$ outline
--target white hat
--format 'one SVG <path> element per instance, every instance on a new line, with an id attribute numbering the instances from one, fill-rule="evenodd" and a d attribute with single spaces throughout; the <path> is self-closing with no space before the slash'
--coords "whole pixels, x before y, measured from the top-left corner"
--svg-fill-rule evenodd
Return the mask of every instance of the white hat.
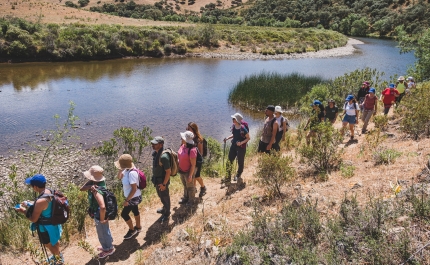
<path id="1" fill-rule="evenodd" d="M 190 131 L 186 131 L 182 133 L 180 133 L 182 139 L 186 141 L 186 143 L 190 144 L 194 144 L 194 134 Z"/>
<path id="2" fill-rule="evenodd" d="M 275 112 L 283 113 L 283 111 L 281 107 L 282 106 L 275 106 Z"/>
<path id="3" fill-rule="evenodd" d="M 241 123 L 241 122 L 243 118 L 243 117 L 240 113 L 236 113 L 230 116 L 232 117 L 232 118 L 236 120 L 240 125 Z"/>
<path id="4" fill-rule="evenodd" d="M 414 77 L 410 76 L 406 79 L 411 80 L 413 80 L 413 78 Z"/>
<path id="5" fill-rule="evenodd" d="M 405 80 L 404 76 L 400 76 L 398 79 L 398 81 L 404 81 Z"/>

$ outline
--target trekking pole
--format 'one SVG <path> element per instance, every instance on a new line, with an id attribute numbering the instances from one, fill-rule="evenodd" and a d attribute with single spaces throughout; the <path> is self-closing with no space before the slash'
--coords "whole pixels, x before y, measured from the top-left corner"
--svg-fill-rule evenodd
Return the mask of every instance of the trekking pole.
<path id="1" fill-rule="evenodd" d="M 225 170 L 225 162 L 224 164 L 225 159 L 225 155 L 226 145 L 226 141 L 224 141 L 223 150 L 223 166 Z"/>
<path id="2" fill-rule="evenodd" d="M 48 255 L 45 245 L 42 243 L 41 238 L 39 226 L 40 225 L 36 224 L 36 228 L 40 244 L 41 244 L 42 251 L 45 255 L 47 261 L 49 265 L 51 264 L 51 261 L 50 263 Z"/>

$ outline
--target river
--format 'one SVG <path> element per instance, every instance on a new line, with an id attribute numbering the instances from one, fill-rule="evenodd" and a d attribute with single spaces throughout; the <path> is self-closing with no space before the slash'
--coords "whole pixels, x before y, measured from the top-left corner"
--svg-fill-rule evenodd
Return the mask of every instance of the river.
<path id="1" fill-rule="evenodd" d="M 412 65 L 415 59 L 412 53 L 400 54 L 395 41 L 359 38 L 366 44 L 356 46 L 357 52 L 347 56 L 327 58 L 311 58 L 280 60 L 229 60 L 196 58 L 126 59 L 105 61 L 48 63 L 0 64 L 0 154 L 6 154 L 8 150 L 27 148 L 27 141 L 41 141 L 41 135 L 45 130 L 54 128 L 54 115 L 59 114 L 62 118 L 66 117 L 70 100 L 76 104 L 75 114 L 79 117 L 80 127 L 77 131 L 81 142 L 87 147 L 99 141 L 111 138 L 114 130 L 122 126 L 141 128 L 148 125 L 153 131 L 153 135 L 162 135 L 176 146 L 180 139 L 179 132 L 184 131 L 188 122 L 193 121 L 199 125 L 202 132 L 219 140 L 228 135 L 231 124 L 230 116 L 238 110 L 227 103 L 229 90 L 243 77 L 263 71 L 270 72 L 289 73 L 296 72 L 308 75 L 320 75 L 326 78 L 333 78 L 356 69 L 368 67 L 384 72 L 386 79 L 395 74 L 404 76 L 408 65 Z M 257 128 L 263 119 L 263 112 L 260 118 L 245 117 L 249 122 L 251 128 Z M 358 89 L 362 80 L 356 80 Z"/>

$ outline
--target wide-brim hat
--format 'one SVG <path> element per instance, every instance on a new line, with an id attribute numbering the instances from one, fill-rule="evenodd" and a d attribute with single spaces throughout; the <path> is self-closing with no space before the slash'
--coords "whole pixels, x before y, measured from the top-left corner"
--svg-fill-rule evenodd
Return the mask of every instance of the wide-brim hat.
<path id="1" fill-rule="evenodd" d="M 116 167 L 116 168 L 124 170 L 124 169 L 128 169 L 133 168 L 135 167 L 133 162 L 133 158 L 128 154 L 124 154 L 120 156 L 118 161 L 115 161 L 114 164 Z"/>
<path id="2" fill-rule="evenodd" d="M 275 106 L 275 112 L 282 113 L 284 112 L 281 107 L 282 106 Z"/>
<path id="3" fill-rule="evenodd" d="M 180 132 L 181 137 L 186 143 L 190 144 L 194 144 L 194 134 L 190 131 Z"/>
<path id="4" fill-rule="evenodd" d="M 404 81 L 405 80 L 404 76 L 400 76 L 398 79 L 398 81 Z"/>
<path id="5" fill-rule="evenodd" d="M 230 116 L 232 117 L 232 118 L 236 120 L 240 125 L 241 123 L 241 122 L 243 118 L 243 117 L 240 113 L 236 113 Z"/>
<path id="6" fill-rule="evenodd" d="M 96 165 L 94 166 L 93 166 L 88 170 L 84 172 L 83 171 L 84 176 L 88 179 L 96 182 L 100 182 L 105 180 L 105 177 L 103 176 L 104 170 L 103 168 L 97 165 Z"/>

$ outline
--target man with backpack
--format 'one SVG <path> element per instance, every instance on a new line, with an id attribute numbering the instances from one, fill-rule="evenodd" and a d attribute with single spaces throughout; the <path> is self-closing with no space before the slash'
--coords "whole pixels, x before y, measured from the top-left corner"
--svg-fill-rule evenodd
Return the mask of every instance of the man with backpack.
<path id="1" fill-rule="evenodd" d="M 102 167 L 95 165 L 82 174 L 89 180 L 79 189 L 82 191 L 87 191 L 89 204 L 88 213 L 94 220 L 99 241 L 101 245 L 96 249 L 99 251 L 98 258 L 102 259 L 113 254 L 115 251 L 113 244 L 113 240 L 109 225 L 109 217 L 112 213 L 108 212 L 107 207 L 107 194 L 105 178 L 103 175 L 104 171 Z M 118 212 L 114 208 L 115 212 L 114 215 Z"/>
<path id="2" fill-rule="evenodd" d="M 55 200 L 54 192 L 46 188 L 46 178 L 41 174 L 37 174 L 25 180 L 25 184 L 31 186 L 33 191 L 39 196 L 33 201 L 25 201 L 15 207 L 16 212 L 24 213 L 28 219 L 32 222 L 31 229 L 33 231 L 37 231 L 41 244 L 48 249 L 53 255 L 47 259 L 48 264 L 60 265 L 65 263 L 62 255 L 60 252 L 60 245 L 59 241 L 62 233 L 62 224 L 49 224 L 52 223 L 53 204 Z"/>
<path id="3" fill-rule="evenodd" d="M 152 182 L 156 189 L 158 195 L 163 205 L 162 208 L 157 209 L 157 213 L 163 214 L 158 221 L 162 223 L 167 222 L 170 216 L 171 203 L 169 191 L 170 178 L 171 174 L 171 160 L 170 156 L 168 152 L 164 152 L 164 140 L 161 136 L 157 136 L 151 141 L 152 149 L 154 150 L 152 154 L 153 158 L 152 177 Z"/>
<path id="4" fill-rule="evenodd" d="M 119 157 L 119 160 L 114 162 L 114 164 L 117 168 L 119 170 L 117 176 L 122 182 L 124 197 L 125 195 L 125 200 L 123 204 L 124 207 L 121 213 L 121 216 L 124 220 L 128 226 L 129 230 L 124 237 L 124 239 L 129 239 L 141 231 L 140 213 L 138 206 L 142 200 L 141 192 L 138 187 L 139 183 L 139 175 L 138 171 L 134 165 L 132 156 L 128 154 L 124 154 Z M 129 215 L 131 211 L 133 212 L 136 224 L 134 227 L 133 223 Z"/>
<path id="5" fill-rule="evenodd" d="M 368 81 L 364 81 L 362 84 L 362 85 L 357 94 L 357 98 L 359 102 L 360 110 L 363 111 L 362 106 L 361 104 L 363 103 L 365 98 L 368 93 L 369 95 L 370 86 L 370 82 Z"/>
<path id="6" fill-rule="evenodd" d="M 275 108 L 273 105 L 268 105 L 265 111 L 266 118 L 265 119 L 263 126 L 263 132 L 259 142 L 258 151 L 259 152 L 271 153 L 270 152 L 270 150 L 274 147 L 273 144 L 275 143 L 276 139 L 276 134 L 278 130 L 278 125 L 276 122 L 276 117 L 274 116 Z"/>

